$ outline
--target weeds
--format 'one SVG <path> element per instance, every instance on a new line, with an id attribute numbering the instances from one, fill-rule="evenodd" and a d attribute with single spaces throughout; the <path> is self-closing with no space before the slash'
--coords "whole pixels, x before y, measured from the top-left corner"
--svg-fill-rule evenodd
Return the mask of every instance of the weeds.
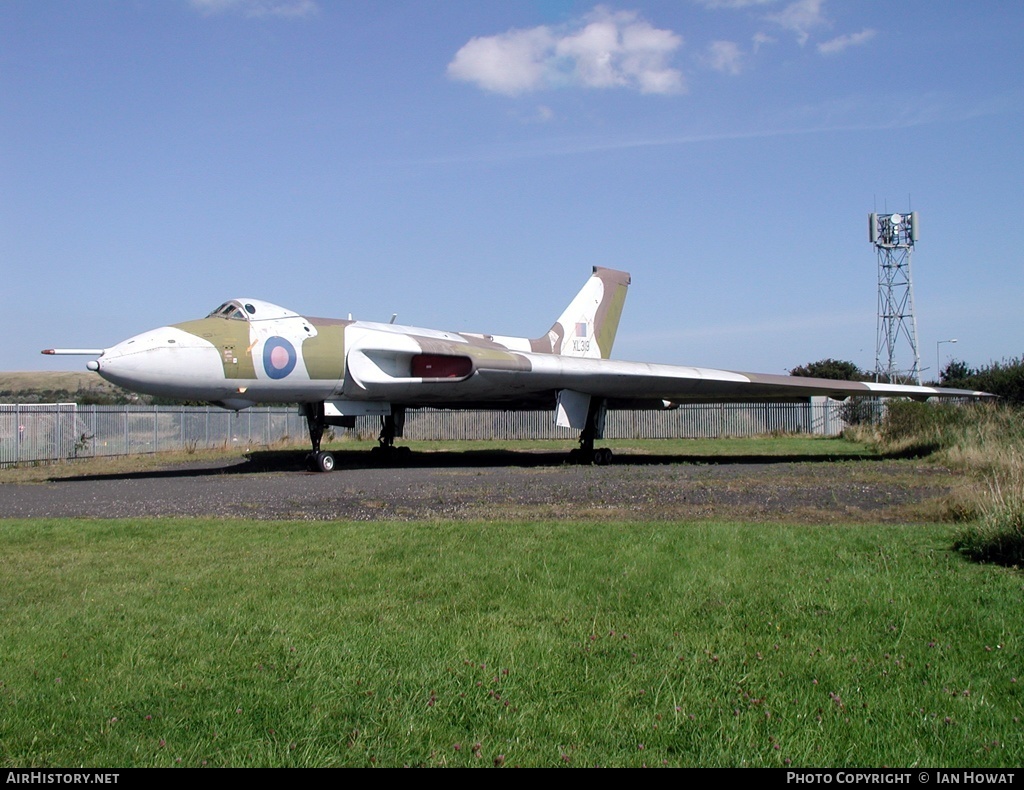
<path id="1" fill-rule="evenodd" d="M 933 454 L 938 461 L 967 474 L 969 483 L 948 498 L 946 516 L 952 520 L 970 522 L 956 537 L 955 548 L 976 560 L 1018 566 L 1024 565 L 1024 416 L 1018 408 L 999 404 L 935 404 L 894 401 L 889 403 L 885 416 L 877 429 L 858 426 L 849 433 L 851 439 L 865 441 L 873 436 L 878 449 L 888 454 Z"/>
<path id="2" fill-rule="evenodd" d="M 1019 461 L 1012 475 L 1013 479 L 1001 482 L 997 477 L 990 478 L 987 497 L 981 504 L 980 518 L 962 530 L 953 545 L 956 549 L 978 561 L 1024 566 L 1024 479 L 1021 474 L 1024 467 Z"/>

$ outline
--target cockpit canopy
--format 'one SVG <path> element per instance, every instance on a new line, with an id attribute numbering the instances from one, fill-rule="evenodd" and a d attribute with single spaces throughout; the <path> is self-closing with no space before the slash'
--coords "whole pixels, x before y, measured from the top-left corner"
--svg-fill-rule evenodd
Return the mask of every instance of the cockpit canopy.
<path id="1" fill-rule="evenodd" d="M 249 321 L 275 319 L 291 317 L 298 317 L 298 314 L 274 304 L 256 299 L 240 298 L 227 301 L 208 314 L 208 317 L 219 317 L 228 319 Z"/>
<path id="2" fill-rule="evenodd" d="M 208 317 L 212 317 L 217 316 L 240 320 L 247 320 L 244 306 L 235 301 L 230 301 L 221 305 L 209 314 Z M 251 312 L 255 312 L 255 306 L 249 305 L 253 308 Z"/>

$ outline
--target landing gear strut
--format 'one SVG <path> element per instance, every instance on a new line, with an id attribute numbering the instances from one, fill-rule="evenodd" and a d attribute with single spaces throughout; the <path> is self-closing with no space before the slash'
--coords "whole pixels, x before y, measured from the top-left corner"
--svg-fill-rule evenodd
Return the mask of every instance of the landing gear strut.
<path id="1" fill-rule="evenodd" d="M 335 459 L 331 453 L 321 451 L 320 447 L 326 424 L 325 407 L 323 402 L 304 405 L 304 409 L 311 441 L 312 449 L 306 460 L 309 471 L 330 472 L 335 468 Z"/>
<path id="2" fill-rule="evenodd" d="M 607 465 L 611 463 L 613 454 L 610 448 L 594 448 L 595 439 L 603 438 L 606 410 L 606 404 L 604 400 L 599 398 L 592 398 L 589 406 L 586 424 L 579 438 L 579 448 L 570 452 L 570 459 L 579 464 Z"/>
<path id="3" fill-rule="evenodd" d="M 396 437 L 401 437 L 404 432 L 405 412 L 404 408 L 393 408 L 391 415 L 381 416 L 381 431 L 378 437 L 378 446 L 371 449 L 372 453 L 385 459 L 390 459 L 401 454 L 407 454 L 411 452 L 409 447 L 395 447 L 394 442 Z"/>

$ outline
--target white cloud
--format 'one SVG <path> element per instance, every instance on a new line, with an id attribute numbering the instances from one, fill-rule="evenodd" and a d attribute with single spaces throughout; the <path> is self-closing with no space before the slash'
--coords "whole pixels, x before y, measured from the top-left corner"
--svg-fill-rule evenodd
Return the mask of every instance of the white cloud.
<path id="1" fill-rule="evenodd" d="M 205 15 L 211 15 L 232 12 L 236 12 L 248 17 L 304 17 L 317 13 L 318 7 L 315 0 L 189 0 L 191 5 Z"/>
<path id="2" fill-rule="evenodd" d="M 611 20 L 590 23 L 578 33 L 566 36 L 559 40 L 555 47 L 555 55 L 560 58 L 566 58 L 574 62 L 577 79 L 584 85 L 590 87 L 609 87 L 625 84 L 625 76 L 613 61 L 613 56 L 619 48 L 619 27 Z"/>
<path id="3" fill-rule="evenodd" d="M 735 42 L 718 40 L 711 43 L 708 47 L 704 60 L 711 69 L 732 75 L 737 75 L 741 73 L 743 66 L 743 53 Z"/>
<path id="4" fill-rule="evenodd" d="M 642 93 L 678 93 L 686 89 L 682 73 L 669 65 L 671 56 L 682 44 L 682 38 L 670 30 L 656 29 L 633 12 L 612 12 L 600 5 L 583 19 L 568 28 L 558 29 L 542 26 L 526 30 L 511 30 L 498 35 L 473 38 L 457 52 L 446 69 L 451 78 L 474 83 L 485 90 L 510 95 L 565 85 L 593 88 L 623 87 L 638 90 Z"/>
<path id="5" fill-rule="evenodd" d="M 817 45 L 818 52 L 825 55 L 835 54 L 839 53 L 852 46 L 859 46 L 866 43 L 875 37 L 877 30 L 866 28 L 863 30 L 854 34 L 843 35 Z"/>
<path id="6" fill-rule="evenodd" d="M 753 47 L 753 52 L 756 54 L 760 49 L 763 46 L 776 43 L 776 39 L 762 32 L 758 32 L 752 37 Z"/>
<path id="7" fill-rule="evenodd" d="M 766 17 L 771 21 L 796 34 L 798 42 L 802 46 L 806 43 L 812 29 L 828 24 L 823 8 L 825 0 L 797 0 L 788 5 L 781 11 Z"/>
<path id="8" fill-rule="evenodd" d="M 539 27 L 531 30 L 514 30 L 495 36 L 473 38 L 459 50 L 448 66 L 447 71 L 452 78 L 476 83 L 485 90 L 512 95 L 536 89 L 544 82 L 549 54 L 555 42 L 554 38 L 546 27 Z"/>

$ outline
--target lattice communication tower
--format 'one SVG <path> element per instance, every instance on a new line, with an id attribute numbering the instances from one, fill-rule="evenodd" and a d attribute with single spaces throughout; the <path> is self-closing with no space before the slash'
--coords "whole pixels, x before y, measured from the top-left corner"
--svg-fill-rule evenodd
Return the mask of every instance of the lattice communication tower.
<path id="1" fill-rule="evenodd" d="M 919 237 L 919 219 L 916 211 L 906 215 L 870 213 L 869 218 L 869 240 L 876 248 L 878 267 L 878 308 L 876 342 L 875 379 L 898 383 L 921 384 L 921 371 L 911 273 L 911 262 L 914 246 Z M 902 347 L 904 360 L 911 360 L 909 367 L 900 368 L 898 358 Z"/>

